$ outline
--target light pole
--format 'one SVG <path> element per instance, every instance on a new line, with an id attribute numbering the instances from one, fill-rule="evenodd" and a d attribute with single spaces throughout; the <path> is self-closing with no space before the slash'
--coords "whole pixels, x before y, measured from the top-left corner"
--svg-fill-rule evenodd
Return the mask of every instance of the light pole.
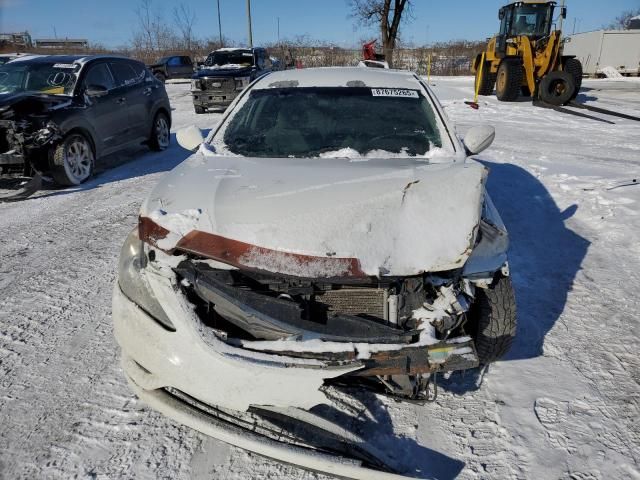
<path id="1" fill-rule="evenodd" d="M 251 13 L 251 0 L 247 0 L 247 6 L 248 26 L 248 32 L 249 48 L 253 48 L 252 28 Z"/>
<path id="2" fill-rule="evenodd" d="M 220 47 L 223 47 L 223 40 L 221 28 L 221 23 L 220 4 L 220 0 L 217 0 L 217 4 L 219 31 L 219 37 Z"/>

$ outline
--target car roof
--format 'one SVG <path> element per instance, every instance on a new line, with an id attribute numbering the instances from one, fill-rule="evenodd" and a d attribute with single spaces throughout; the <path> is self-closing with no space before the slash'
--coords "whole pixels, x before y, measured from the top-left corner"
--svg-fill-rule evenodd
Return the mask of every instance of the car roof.
<path id="1" fill-rule="evenodd" d="M 253 89 L 265 89 L 277 87 L 360 87 L 387 88 L 420 89 L 421 85 L 414 72 L 396 70 L 362 67 L 325 67 L 323 68 L 312 68 L 278 71 L 264 77 L 254 85 Z M 296 82 L 294 85 L 289 82 Z"/>
<path id="2" fill-rule="evenodd" d="M 49 63 L 63 63 L 70 64 L 74 63 L 83 64 L 98 59 L 123 59 L 137 61 L 126 57 L 118 55 L 25 55 L 16 58 L 11 61 L 11 63 L 23 62 L 48 64 Z"/>

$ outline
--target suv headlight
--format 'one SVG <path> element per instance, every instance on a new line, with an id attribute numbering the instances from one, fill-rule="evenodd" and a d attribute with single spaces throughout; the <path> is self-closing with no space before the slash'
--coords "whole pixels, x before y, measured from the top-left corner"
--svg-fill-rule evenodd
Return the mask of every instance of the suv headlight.
<path id="1" fill-rule="evenodd" d="M 242 90 L 247 86 L 249 85 L 250 81 L 250 77 L 237 77 L 239 78 L 235 78 L 235 86 L 236 90 Z"/>
<path id="2" fill-rule="evenodd" d="M 121 291 L 127 297 L 169 330 L 175 331 L 175 328 L 167 316 L 165 312 L 155 296 L 144 275 L 142 270 L 147 266 L 147 259 L 144 250 L 144 243 L 139 239 L 138 230 L 136 227 L 128 236 L 121 250 L 118 266 L 118 280 Z"/>

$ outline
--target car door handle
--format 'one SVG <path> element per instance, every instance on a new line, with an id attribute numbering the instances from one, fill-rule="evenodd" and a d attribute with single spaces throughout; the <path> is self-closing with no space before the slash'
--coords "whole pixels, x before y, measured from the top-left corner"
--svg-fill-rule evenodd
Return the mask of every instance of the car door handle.
<path id="1" fill-rule="evenodd" d="M 118 99 L 117 98 L 116 103 L 120 104 L 124 104 L 126 102 L 126 98 L 124 97 L 122 97 Z"/>

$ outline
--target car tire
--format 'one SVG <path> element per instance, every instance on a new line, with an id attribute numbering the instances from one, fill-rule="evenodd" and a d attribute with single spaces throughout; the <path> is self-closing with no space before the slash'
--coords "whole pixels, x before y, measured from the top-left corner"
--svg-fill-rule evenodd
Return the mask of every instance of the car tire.
<path id="1" fill-rule="evenodd" d="M 468 327 L 465 327 L 474 340 L 479 360 L 483 366 L 499 359 L 509 351 L 516 333 L 517 324 L 515 295 L 510 277 L 501 276 L 487 289 L 476 288 L 476 297 L 469 314 Z"/>
<path id="2" fill-rule="evenodd" d="M 166 81 L 166 77 L 163 73 L 159 72 L 155 72 L 157 73 L 154 73 L 154 77 L 159 81 L 163 83 L 167 82 Z"/>
<path id="3" fill-rule="evenodd" d="M 566 104 L 573 98 L 576 93 L 576 88 L 573 76 L 569 73 L 564 71 L 553 71 L 543 77 L 540 83 L 538 95 L 539 94 L 539 99 L 546 103 L 557 106 Z"/>
<path id="4" fill-rule="evenodd" d="M 150 148 L 155 151 L 162 151 L 168 148 L 170 141 L 170 129 L 167 115 L 162 112 L 158 112 L 154 118 L 148 143 Z"/>
<path id="5" fill-rule="evenodd" d="M 194 107 L 196 115 L 197 114 L 203 114 L 205 113 L 205 109 L 204 107 L 196 106 Z"/>
<path id="6" fill-rule="evenodd" d="M 573 77 L 575 85 L 575 89 L 574 93 L 571 98 L 571 100 L 575 99 L 578 95 L 582 84 L 583 76 L 583 69 L 582 65 L 580 61 L 574 58 L 566 58 L 563 65 L 563 70 L 568 73 Z"/>
<path id="7" fill-rule="evenodd" d="M 88 138 L 82 134 L 78 133 L 72 133 L 65 138 L 62 142 L 52 149 L 50 156 L 50 172 L 53 179 L 58 185 L 67 186 L 79 185 L 92 176 L 95 165 L 95 156 L 92 145 Z"/>
<path id="8" fill-rule="evenodd" d="M 496 81 L 496 96 L 501 101 L 509 102 L 517 100 L 520 93 L 523 79 L 523 68 L 519 59 L 511 58 L 507 58 L 502 61 L 498 69 Z"/>
<path id="9" fill-rule="evenodd" d="M 488 96 L 492 94 L 494 89 L 497 74 L 490 72 L 491 62 L 485 62 L 482 66 L 482 73 L 480 77 L 480 68 L 478 67 L 476 71 L 475 80 L 475 87 L 479 95 Z"/>

